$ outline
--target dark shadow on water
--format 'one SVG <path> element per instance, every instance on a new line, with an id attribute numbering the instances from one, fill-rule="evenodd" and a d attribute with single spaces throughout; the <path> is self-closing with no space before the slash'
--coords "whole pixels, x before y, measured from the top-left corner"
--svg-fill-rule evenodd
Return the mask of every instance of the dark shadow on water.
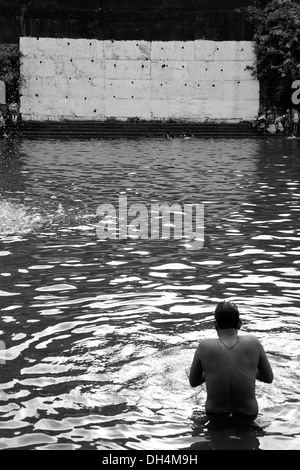
<path id="1" fill-rule="evenodd" d="M 255 422 L 255 418 L 235 416 L 231 417 L 225 416 L 213 416 L 204 414 L 200 415 L 195 413 L 192 418 L 193 420 L 193 426 L 192 433 L 193 437 L 199 437 L 199 439 L 190 446 L 188 450 L 259 450 L 260 443 L 259 438 L 265 434 L 264 430 Z"/>

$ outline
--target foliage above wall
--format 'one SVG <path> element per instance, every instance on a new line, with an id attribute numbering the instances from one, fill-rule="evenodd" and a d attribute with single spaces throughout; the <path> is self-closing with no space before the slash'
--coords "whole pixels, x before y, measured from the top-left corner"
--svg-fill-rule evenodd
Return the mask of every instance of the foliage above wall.
<path id="1" fill-rule="evenodd" d="M 260 98 L 262 107 L 268 107 L 275 106 L 283 109 L 291 104 L 291 86 L 294 80 L 300 79 L 300 5 L 298 1 L 288 0 L 254 0 L 254 5 L 247 8 L 248 16 L 254 27 L 254 37 L 257 60 L 255 73 L 260 82 L 261 88 L 261 94 Z"/>
<path id="2" fill-rule="evenodd" d="M 21 56 L 18 45 L 10 44 L 0 44 L 0 80 L 4 81 L 6 85 L 7 97 L 7 102 L 19 101 L 20 74 L 20 58 Z"/>
<path id="3" fill-rule="evenodd" d="M 20 37 L 43 37 L 110 40 L 136 40 L 159 41 L 187 40 L 203 39 L 220 41 L 225 40 L 250 40 L 253 32 L 245 18 L 244 12 L 237 13 L 236 8 L 249 6 L 253 0 L 100 0 L 0 0 L 0 42 L 7 43 L 17 43 Z"/>

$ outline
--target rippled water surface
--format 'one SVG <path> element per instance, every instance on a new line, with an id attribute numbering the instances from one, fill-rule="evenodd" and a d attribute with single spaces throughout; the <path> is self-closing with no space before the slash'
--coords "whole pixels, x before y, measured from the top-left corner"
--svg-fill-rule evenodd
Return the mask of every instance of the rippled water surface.
<path id="1" fill-rule="evenodd" d="M 34 449 L 173 450 L 202 448 L 297 449 L 300 445 L 299 374 L 300 233 L 300 141 L 274 137 L 264 139 L 120 140 L 46 140 L 0 141 L 0 337 L 1 343 L 0 449 Z M 249 332 L 258 336 L 267 351 L 275 376 L 273 384 L 257 383 L 259 414 L 253 426 L 243 429 L 214 429 L 207 423 L 204 412 L 205 389 L 191 389 L 187 377 L 196 346 L 201 338 L 214 335 L 213 312 L 217 302 L 223 299 L 233 299 L 239 306 L 243 321 L 241 334 Z M 187 240 L 164 239 L 150 240 L 137 238 L 100 240 L 96 234 L 98 205 L 106 203 L 117 208 L 119 195 L 127 196 L 128 205 L 142 203 L 148 206 L 155 203 L 205 204 L 205 232 L 203 249 L 190 250 Z"/>

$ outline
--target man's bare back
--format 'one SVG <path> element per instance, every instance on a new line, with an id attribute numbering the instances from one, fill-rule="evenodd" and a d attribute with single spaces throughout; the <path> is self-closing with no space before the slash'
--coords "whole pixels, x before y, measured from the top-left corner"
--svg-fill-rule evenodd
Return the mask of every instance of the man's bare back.
<path id="1" fill-rule="evenodd" d="M 207 398 L 205 408 L 208 413 L 227 413 L 249 415 L 256 415 L 258 411 L 258 406 L 255 394 L 255 385 L 256 379 L 270 384 L 273 379 L 272 370 L 262 344 L 254 335 L 244 335 L 238 336 L 237 331 L 241 323 L 240 319 L 237 328 L 220 328 L 216 326 L 219 338 L 205 339 L 201 341 L 195 353 L 189 376 L 190 384 L 193 388 L 206 382 Z"/>

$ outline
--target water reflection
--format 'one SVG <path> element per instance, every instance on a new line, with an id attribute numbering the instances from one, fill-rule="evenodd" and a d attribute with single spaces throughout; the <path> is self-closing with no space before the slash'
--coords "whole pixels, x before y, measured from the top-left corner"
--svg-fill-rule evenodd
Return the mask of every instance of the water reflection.
<path id="1" fill-rule="evenodd" d="M 274 138 L 270 139 L 117 140 L 0 142 L 0 310 L 0 338 L 6 345 L 5 364 L 1 364 L 0 421 L 0 448 L 89 449 L 179 449 L 215 446 L 257 448 L 299 448 L 299 319 L 299 216 L 300 204 L 299 141 Z M 258 335 L 268 354 L 276 377 L 272 385 L 257 384 L 257 392 L 260 412 L 254 426 L 237 431 L 224 427 L 221 436 L 211 422 L 208 426 L 204 412 L 204 389 L 190 390 L 187 376 L 196 345 L 201 338 L 214 335 L 212 316 L 216 302 L 228 297 L 239 304 L 243 320 L 243 330 Z M 129 204 L 142 203 L 148 206 L 156 202 L 205 204 L 205 243 L 201 250 L 188 250 L 186 240 L 99 240 L 96 235 L 97 207 L 104 202 L 117 205 L 120 194 L 127 195 Z"/>

